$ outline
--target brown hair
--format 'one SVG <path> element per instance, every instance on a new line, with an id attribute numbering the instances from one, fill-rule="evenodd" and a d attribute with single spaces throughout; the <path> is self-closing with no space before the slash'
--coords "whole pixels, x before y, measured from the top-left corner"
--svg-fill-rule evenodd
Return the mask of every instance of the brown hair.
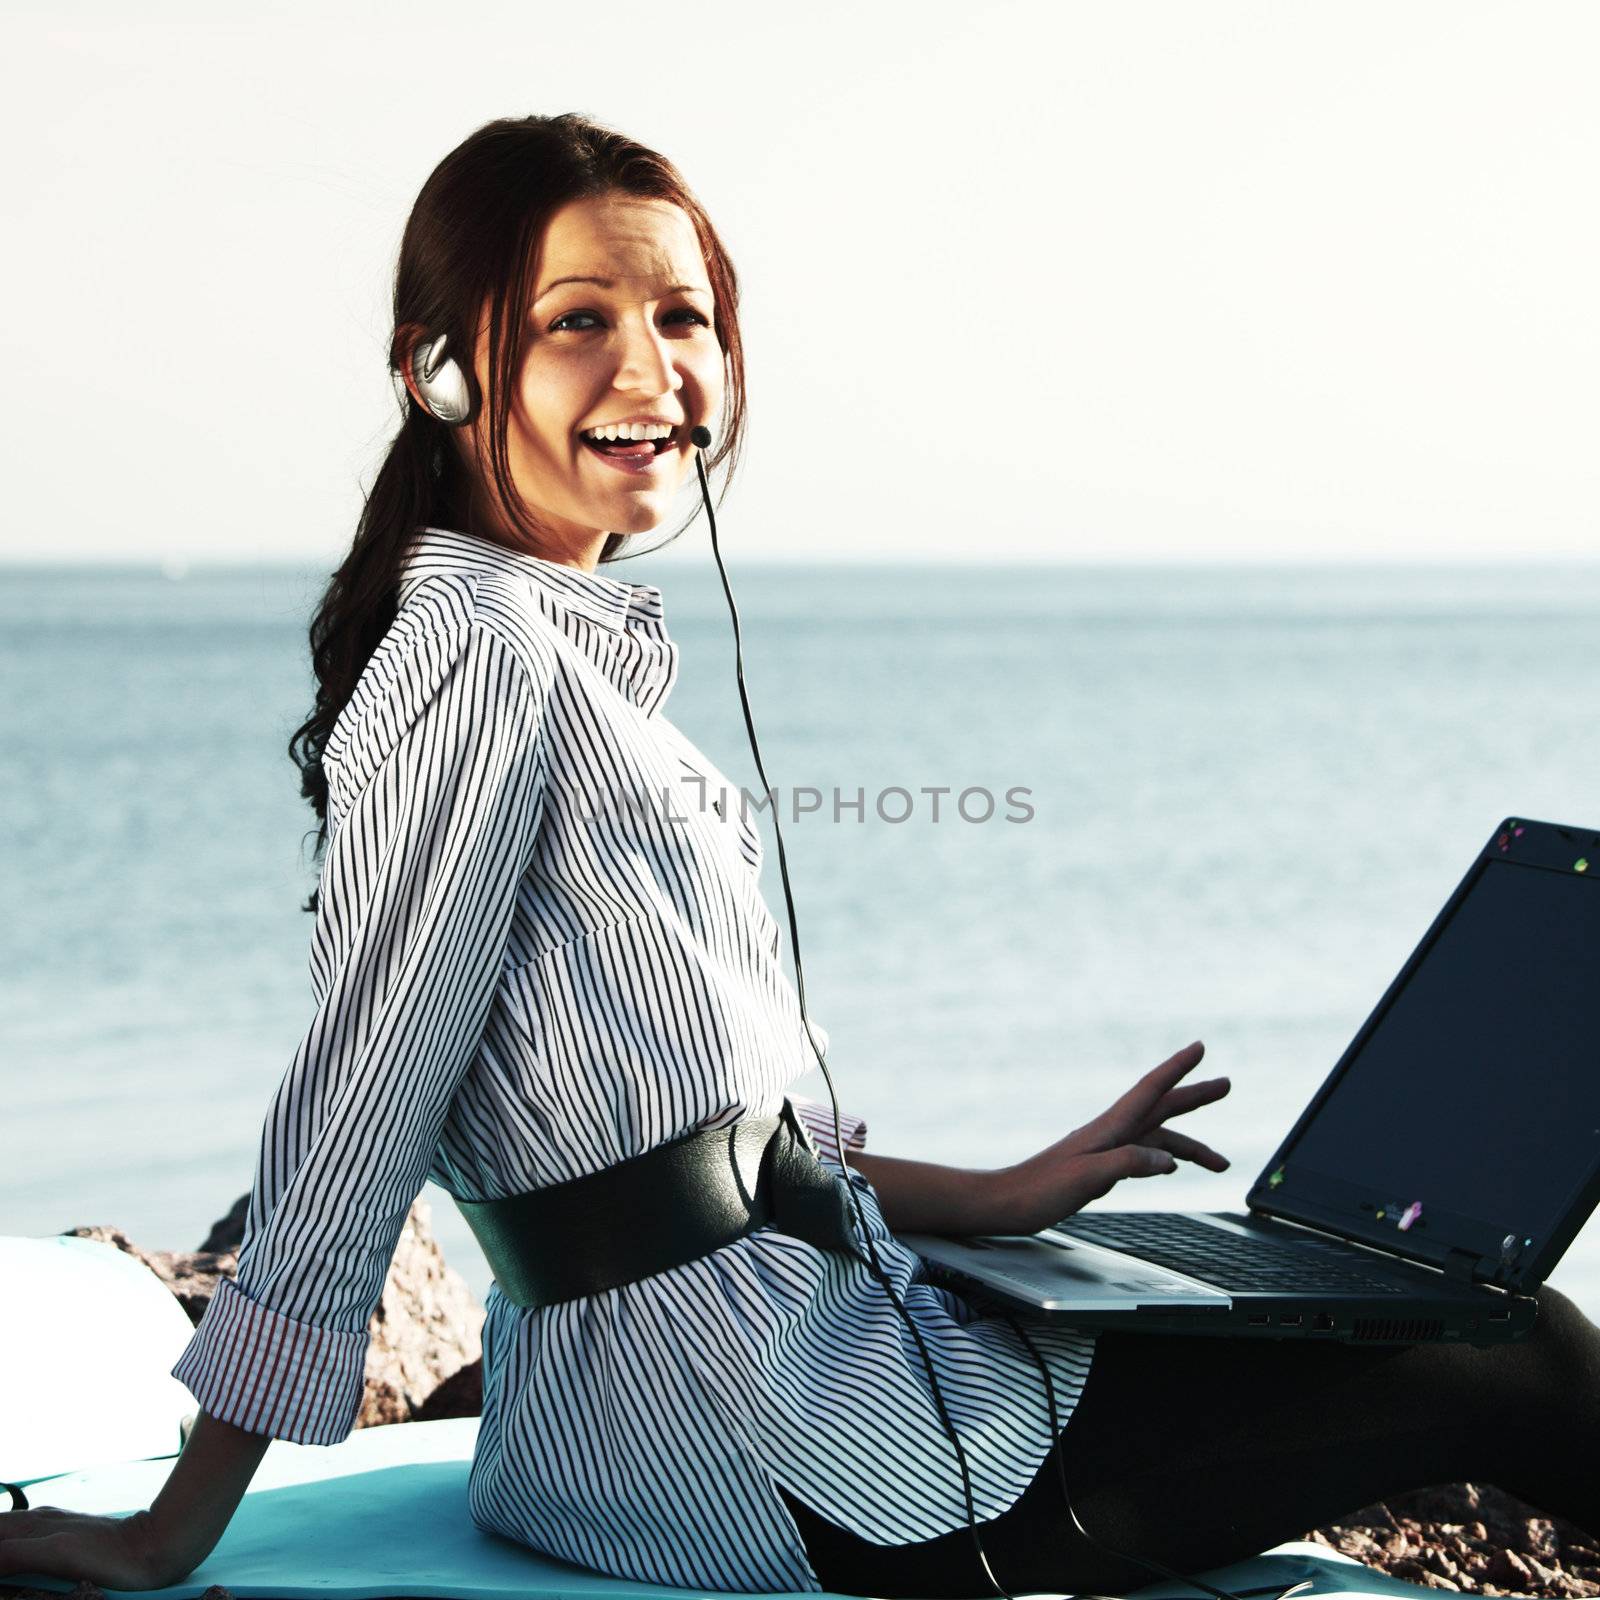
<path id="1" fill-rule="evenodd" d="M 518 528 L 536 534 L 510 476 L 507 427 L 515 380 L 521 364 L 535 250 L 552 213 L 571 201 L 616 192 L 674 203 L 685 211 L 696 229 L 716 307 L 715 330 L 724 355 L 725 393 L 722 434 L 704 461 L 708 471 L 727 461 L 723 496 L 738 462 L 746 416 L 736 270 L 701 205 L 668 158 L 578 113 L 498 119 L 479 128 L 447 155 L 426 179 L 407 220 L 396 269 L 389 365 L 397 372 L 409 355 L 404 334 L 410 324 L 448 337 L 447 354 L 473 351 L 481 307 L 488 303 L 490 388 L 487 430 L 490 469 L 498 496 Z M 301 771 L 301 789 L 319 818 L 316 855 L 327 840 L 327 785 L 321 759 L 326 740 L 368 661 L 396 616 L 399 566 L 413 531 L 424 524 L 473 529 L 472 486 L 444 424 L 405 394 L 402 420 L 365 499 L 350 551 L 331 578 L 310 624 L 309 637 L 317 688 L 314 709 L 289 739 L 289 755 Z M 470 359 L 462 360 L 475 416 L 483 401 Z M 629 535 L 612 533 L 602 547 L 601 562 L 614 561 Z M 700 512 L 698 507 L 662 544 L 678 537 Z M 316 910 L 315 889 L 303 909 Z"/>

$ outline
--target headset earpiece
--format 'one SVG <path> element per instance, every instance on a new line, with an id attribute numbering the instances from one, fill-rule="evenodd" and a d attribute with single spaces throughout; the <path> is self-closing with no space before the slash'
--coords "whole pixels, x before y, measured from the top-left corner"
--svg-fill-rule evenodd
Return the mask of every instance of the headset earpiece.
<path id="1" fill-rule="evenodd" d="M 435 338 L 417 343 L 412 354 L 412 378 L 428 411 L 438 420 L 452 426 L 466 422 L 471 415 L 472 403 L 464 372 L 454 358 L 444 354 L 449 335 L 441 334 Z"/>

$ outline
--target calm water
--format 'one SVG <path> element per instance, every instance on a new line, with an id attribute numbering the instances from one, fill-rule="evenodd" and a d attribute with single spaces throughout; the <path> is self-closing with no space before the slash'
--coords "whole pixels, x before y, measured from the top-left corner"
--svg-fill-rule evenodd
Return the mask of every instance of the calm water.
<path id="1" fill-rule="evenodd" d="M 763 760 L 779 791 L 821 790 L 823 809 L 784 823 L 810 1011 L 831 1031 L 830 1063 L 847 1109 L 866 1113 L 875 1150 L 981 1168 L 1019 1159 L 1097 1113 L 1144 1070 L 1197 1036 L 1234 1093 L 1185 1123 L 1234 1159 L 1229 1174 L 1188 1173 L 1121 1186 L 1115 1204 L 1237 1207 L 1252 1176 L 1364 1020 L 1495 823 L 1506 814 L 1599 825 L 1600 566 L 1561 569 L 752 568 L 734 573 Z M 304 636 L 318 575 L 284 569 L 189 572 L 0 569 L 1 736 L 6 915 L 0 919 L 0 1232 L 43 1235 L 81 1224 L 115 1223 L 148 1248 L 192 1248 L 250 1182 L 262 1111 L 309 1020 L 310 824 L 284 744 L 311 700 Z M 666 711 L 735 780 L 757 790 L 734 685 L 731 634 L 715 569 L 656 557 L 609 570 L 660 584 L 684 666 Z M 447 1195 L 427 1188 L 446 1256 L 482 1299 L 490 1275 Z M 1600 1318 L 1600 1224 L 1591 1224 L 1552 1279 Z M 953 807 L 965 788 L 996 796 L 993 819 L 969 823 Z M 776 847 L 766 818 L 768 900 L 785 923 Z M 913 802 L 904 822 L 879 817 L 875 797 L 899 786 Z M 865 817 L 830 811 L 833 790 L 866 793 Z M 924 787 L 948 787 L 937 821 Z M 826 1097 L 816 1073 L 799 1090 Z"/>

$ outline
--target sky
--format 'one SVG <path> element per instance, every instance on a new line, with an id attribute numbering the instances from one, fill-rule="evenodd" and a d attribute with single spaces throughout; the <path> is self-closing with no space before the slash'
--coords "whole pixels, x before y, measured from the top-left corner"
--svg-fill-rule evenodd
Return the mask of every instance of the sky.
<path id="1" fill-rule="evenodd" d="M 722 549 L 747 561 L 1482 561 L 1600 555 L 1600 211 L 1592 198 L 1600 157 L 1600 9 L 1586 3 L 1012 0 L 809 0 L 805 8 L 616 0 L 601 7 L 467 0 L 451 4 L 10 4 L 4 27 L 13 76 L 1 109 L 8 363 L 0 416 L 11 459 L 0 560 L 337 563 L 399 411 L 385 361 L 393 263 L 410 202 L 440 158 L 488 119 L 578 109 L 668 154 L 707 207 L 740 272 L 751 413 L 745 460 L 717 518 Z M 703 518 L 671 554 L 705 556 Z M 692 475 L 667 531 L 698 498 Z"/>

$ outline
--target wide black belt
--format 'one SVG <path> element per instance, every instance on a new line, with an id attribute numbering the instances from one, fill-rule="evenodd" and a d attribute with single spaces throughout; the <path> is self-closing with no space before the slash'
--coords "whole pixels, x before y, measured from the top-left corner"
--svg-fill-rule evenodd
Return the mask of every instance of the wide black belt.
<path id="1" fill-rule="evenodd" d="M 573 1299 L 649 1277 L 707 1255 L 766 1225 L 826 1250 L 856 1255 L 845 1180 L 819 1162 L 787 1098 L 780 1114 L 692 1133 L 622 1162 L 566 1182 L 499 1199 L 456 1202 L 479 1241 L 502 1293 L 520 1307 L 537 1307 Z"/>

